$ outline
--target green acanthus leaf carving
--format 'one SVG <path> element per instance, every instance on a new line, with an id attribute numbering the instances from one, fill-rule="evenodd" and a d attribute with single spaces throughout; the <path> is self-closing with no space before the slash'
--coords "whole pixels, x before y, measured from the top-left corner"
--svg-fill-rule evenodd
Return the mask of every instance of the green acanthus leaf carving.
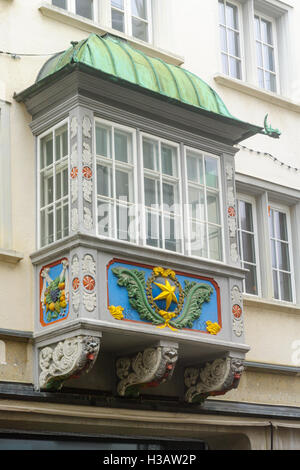
<path id="1" fill-rule="evenodd" d="M 194 321 L 200 317 L 202 308 L 202 303 L 210 301 L 210 297 L 213 292 L 213 288 L 206 284 L 200 284 L 194 281 L 190 282 L 185 279 L 185 286 L 184 290 L 185 300 L 184 308 L 182 313 L 176 320 L 170 321 L 170 325 L 174 327 L 179 329 L 188 327 L 192 328 Z"/>
<path id="2" fill-rule="evenodd" d="M 132 270 L 125 268 L 113 268 L 112 271 L 118 278 L 118 286 L 127 288 L 129 302 L 132 308 L 134 308 L 139 314 L 141 319 L 149 321 L 156 325 L 164 323 L 164 319 L 153 310 L 149 304 L 147 298 L 145 294 L 145 273 L 141 271 L 136 270 Z"/>

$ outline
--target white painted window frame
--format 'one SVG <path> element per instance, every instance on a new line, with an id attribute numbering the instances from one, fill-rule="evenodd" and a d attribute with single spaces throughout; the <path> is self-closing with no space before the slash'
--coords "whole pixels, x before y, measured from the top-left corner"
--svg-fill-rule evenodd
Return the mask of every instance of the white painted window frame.
<path id="1" fill-rule="evenodd" d="M 116 188 L 115 174 L 116 164 L 114 156 L 114 133 L 115 129 L 131 134 L 132 138 L 132 163 L 125 163 L 123 166 L 127 168 L 132 168 L 134 185 L 133 190 L 133 202 L 126 206 L 133 206 L 135 215 L 135 241 L 120 240 L 117 236 L 117 201 L 115 197 L 98 196 L 97 191 L 97 176 L 95 179 L 96 188 L 95 189 L 95 213 L 98 220 L 98 200 L 101 199 L 113 204 L 113 236 L 100 235 L 98 229 L 98 222 L 97 225 L 97 235 L 101 238 L 110 240 L 112 239 L 121 241 L 125 243 L 131 243 L 138 244 L 139 238 L 138 215 L 138 208 L 137 203 L 138 199 L 137 186 L 138 188 L 137 175 L 137 160 L 136 129 L 103 119 L 96 117 L 95 116 L 94 148 L 95 149 L 94 156 L 94 163 L 97 175 L 97 163 L 102 162 L 105 166 L 109 166 L 112 168 L 113 188 Z M 102 158 L 96 154 L 96 128 L 97 124 L 107 127 L 112 129 L 111 136 L 112 134 L 111 145 L 111 159 L 106 159 Z M 116 166 L 120 167 L 122 166 L 122 162 L 118 162 Z"/>
<path id="2" fill-rule="evenodd" d="M 216 262 L 225 262 L 225 237 L 224 230 L 223 203 L 223 181 L 220 162 L 220 157 L 217 156 L 208 152 L 205 152 L 195 148 L 187 146 L 184 146 L 184 165 L 183 165 L 185 176 L 184 181 L 185 179 L 185 194 L 187 210 L 187 232 L 188 236 L 187 245 L 188 245 L 187 252 L 188 256 L 204 260 L 204 259 L 208 259 L 212 260 Z M 218 180 L 219 184 L 217 192 L 218 192 L 219 196 L 220 220 L 221 224 L 217 224 L 209 223 L 208 221 L 207 200 L 206 196 L 207 192 L 207 186 L 205 181 L 203 185 L 205 198 L 205 218 L 206 232 L 208 251 L 208 258 L 200 257 L 191 254 L 191 246 L 190 223 L 190 210 L 188 194 L 188 190 L 189 182 L 188 184 L 187 165 L 187 152 L 190 151 L 202 155 L 203 159 L 207 156 L 213 158 L 217 161 L 218 173 Z M 221 228 L 221 241 L 222 245 L 221 260 L 213 260 L 210 256 L 208 224 Z"/>
<path id="3" fill-rule="evenodd" d="M 246 77 L 245 64 L 245 53 L 244 36 L 245 38 L 243 23 L 243 13 L 241 4 L 235 1 L 227 0 L 223 0 L 226 7 L 226 3 L 232 4 L 237 8 L 238 20 L 239 28 L 240 50 L 241 72 L 241 78 L 234 77 L 228 73 L 228 77 L 243 81 Z M 222 69 L 222 54 L 225 53 L 221 51 L 220 36 L 220 26 L 222 25 L 220 21 L 219 10 L 219 4 L 218 5 L 218 25 L 219 51 L 220 49 L 219 58 L 219 67 L 223 74 L 224 73 Z M 226 39 L 227 37 L 227 25 L 226 27 Z M 231 56 L 229 53 L 226 53 L 226 56 Z M 227 46 L 228 44 L 228 38 L 227 40 Z M 218 4 L 219 0 L 217 0 Z M 225 12 L 226 15 L 226 9 Z M 233 56 L 232 57 L 237 58 Z"/>
<path id="4" fill-rule="evenodd" d="M 257 214 L 256 203 L 255 198 L 248 195 L 242 193 L 238 193 L 236 197 L 237 201 L 242 201 L 251 204 L 252 208 L 253 233 L 254 235 L 254 245 L 256 264 L 255 262 L 256 269 L 257 283 L 257 287 L 258 291 L 257 294 L 253 294 L 246 292 L 245 285 L 245 279 L 243 282 L 243 287 L 244 293 L 248 296 L 254 297 L 254 298 L 262 296 L 261 281 L 261 275 L 259 251 L 257 224 Z M 238 221 L 238 229 L 237 229 L 241 251 L 243 251 L 241 232 L 241 228 L 240 219 Z M 241 261 L 243 263 L 245 262 L 243 259 L 242 253 L 240 253 Z M 248 264 L 253 264 L 255 263 L 250 263 L 246 262 Z"/>
<path id="5" fill-rule="evenodd" d="M 162 216 L 162 240 L 163 248 L 147 245 L 146 240 L 146 213 L 145 200 L 144 181 L 145 171 L 143 161 L 143 137 L 158 143 L 159 153 L 159 160 L 161 163 L 161 144 L 165 144 L 176 148 L 177 150 L 178 173 L 177 177 L 169 177 L 166 175 L 162 176 L 162 172 L 155 172 L 160 179 L 160 193 L 162 199 L 162 180 L 177 181 L 178 185 L 178 200 L 179 198 L 178 206 L 180 207 L 181 213 L 173 217 L 177 219 L 179 216 L 181 221 L 180 223 L 181 251 L 170 251 L 170 253 L 178 253 L 183 254 L 185 250 L 184 244 L 183 227 L 182 195 L 182 184 L 180 180 L 181 171 L 181 159 L 180 144 L 163 138 L 160 138 L 154 135 L 143 132 L 141 132 L 139 146 L 140 146 L 141 164 L 140 174 L 141 188 L 143 210 L 142 225 L 142 242 L 143 246 L 156 250 L 166 250 L 165 246 L 164 229 L 164 224 L 163 219 L 166 212 L 160 208 L 157 212 Z"/>
<path id="6" fill-rule="evenodd" d="M 288 206 L 283 205 L 269 201 L 268 210 L 268 214 L 270 213 L 270 209 L 273 209 L 282 213 L 286 215 L 287 230 L 288 240 L 288 250 L 290 261 L 291 288 L 292 294 L 292 300 L 288 301 L 280 298 L 280 299 L 275 298 L 274 293 L 274 288 L 273 279 L 272 277 L 273 294 L 273 298 L 275 301 L 284 302 L 292 304 L 296 304 L 296 294 L 295 275 L 293 259 L 293 253 L 292 246 L 293 242 L 292 238 L 291 217 L 290 210 Z M 269 230 L 269 240 L 268 240 L 270 247 L 271 251 L 271 234 Z M 280 284 L 278 284 L 279 293 L 281 298 Z M 276 271 L 283 271 L 278 268 L 276 268 Z M 271 265 L 271 273 L 273 270 L 272 264 Z M 276 258 L 277 256 L 277 249 L 276 251 Z M 272 258 L 270 262 L 272 263 Z"/>
<path id="7" fill-rule="evenodd" d="M 76 11 L 76 0 L 66 0 L 66 9 L 62 9 L 72 13 L 88 20 L 95 21 L 97 21 L 98 17 L 98 6 L 99 0 L 93 0 L 92 13 L 92 18 L 90 19 L 77 14 Z M 51 4 L 52 4 L 52 0 L 49 0 Z M 61 7 L 57 7 L 54 5 L 56 8 L 60 8 Z"/>
<path id="8" fill-rule="evenodd" d="M 146 5 L 147 11 L 147 21 L 142 18 L 136 17 L 130 12 L 132 11 L 131 6 L 131 0 L 124 0 L 124 10 L 122 10 L 112 6 L 110 0 L 106 0 L 105 0 L 105 4 L 108 1 L 108 5 L 110 9 L 110 15 L 109 13 L 110 22 L 109 27 L 113 28 L 112 27 L 112 18 L 111 11 L 114 10 L 122 12 L 124 15 L 124 34 L 131 36 L 140 41 L 148 43 L 151 43 L 153 39 L 152 14 L 152 0 L 146 0 L 147 6 Z M 142 39 L 138 38 L 132 34 L 132 16 L 148 24 L 148 41 L 143 41 Z"/>
<path id="9" fill-rule="evenodd" d="M 37 244 L 39 248 L 47 247 L 51 245 L 56 242 L 56 208 L 57 202 L 60 202 L 62 198 L 58 201 L 55 200 L 56 188 L 56 177 L 54 177 L 53 186 L 53 203 L 47 205 L 43 207 L 43 211 L 48 208 L 46 207 L 53 206 L 53 241 L 44 245 L 41 245 L 41 209 L 40 205 L 41 197 L 41 192 L 40 177 L 41 173 L 40 164 L 41 139 L 48 135 L 52 133 L 54 146 L 53 159 L 53 175 L 55 175 L 55 162 L 56 164 L 55 155 L 55 131 L 67 124 L 68 134 L 68 156 L 64 158 L 68 160 L 68 197 L 68 205 L 69 235 L 70 233 L 70 222 L 71 218 L 70 197 L 70 184 L 69 180 L 70 170 L 70 148 L 69 143 L 70 129 L 70 125 L 69 118 L 66 118 L 50 128 L 46 131 L 41 134 L 37 137 L 37 189 L 38 187 L 37 196 L 37 205 L 36 209 L 37 219 Z M 62 240 L 67 237 L 63 237 L 58 240 L 60 241 Z"/>
<path id="10" fill-rule="evenodd" d="M 259 17 L 259 21 L 265 20 L 271 23 L 272 27 L 273 44 L 274 56 L 274 62 L 275 70 L 274 74 L 276 78 L 276 91 L 272 93 L 280 94 L 280 78 L 279 69 L 278 46 L 278 38 L 277 31 L 276 22 L 273 17 L 263 14 L 256 10 L 254 10 L 254 17 L 256 16 Z M 257 53 L 255 56 L 256 60 L 257 83 L 259 87 L 258 72 L 258 68 L 261 68 L 258 64 Z M 264 86 L 263 89 L 270 92 L 272 90 L 269 90 Z M 253 17 L 253 27 L 255 27 L 255 23 Z M 268 69 L 262 68 L 264 73 Z M 255 40 L 255 47 L 256 45 L 256 39 L 254 36 Z M 264 63 L 264 58 L 263 61 Z"/>

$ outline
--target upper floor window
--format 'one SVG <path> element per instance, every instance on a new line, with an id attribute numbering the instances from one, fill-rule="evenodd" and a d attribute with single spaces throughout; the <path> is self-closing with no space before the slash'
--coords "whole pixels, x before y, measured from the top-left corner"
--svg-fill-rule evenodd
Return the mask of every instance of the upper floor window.
<path id="1" fill-rule="evenodd" d="M 219 17 L 220 39 L 221 48 L 222 72 L 234 78 L 242 79 L 241 46 L 240 23 L 238 6 L 226 0 L 219 0 Z"/>
<path id="2" fill-rule="evenodd" d="M 273 22 L 266 19 L 261 16 L 255 15 L 255 30 L 256 52 L 258 76 L 258 82 L 260 87 L 270 91 L 277 92 L 277 82 L 275 62 L 275 26 Z"/>
<path id="3" fill-rule="evenodd" d="M 55 6 L 62 8 L 71 12 L 89 19 L 94 19 L 95 15 L 94 14 L 94 6 L 95 8 L 94 1 L 96 0 L 52 0 L 52 4 Z"/>
<path id="4" fill-rule="evenodd" d="M 271 206 L 269 209 L 269 228 L 271 248 L 273 282 L 274 298 L 277 299 L 293 302 L 293 288 L 292 284 L 293 280 L 292 265 L 292 260 L 290 252 L 291 248 L 291 239 L 289 221 L 288 212 Z"/>
<path id="5" fill-rule="evenodd" d="M 150 19 L 151 15 L 150 4 L 150 0 L 111 0 L 111 20 L 112 28 L 141 40 L 146 41 L 150 41 Z"/>
<path id="6" fill-rule="evenodd" d="M 39 238 L 41 247 L 66 237 L 69 233 L 69 200 L 68 177 L 68 129 L 67 124 L 57 126 L 50 132 L 48 132 L 40 137 L 39 154 L 39 178 L 40 182 L 39 201 L 40 222 L 39 229 Z"/>
<path id="7" fill-rule="evenodd" d="M 257 237 L 255 206 L 254 200 L 239 198 L 238 201 L 238 236 L 239 250 L 242 266 L 243 268 L 248 270 L 245 277 L 244 286 L 244 292 L 254 295 L 259 295 L 259 265 L 258 260 Z"/>

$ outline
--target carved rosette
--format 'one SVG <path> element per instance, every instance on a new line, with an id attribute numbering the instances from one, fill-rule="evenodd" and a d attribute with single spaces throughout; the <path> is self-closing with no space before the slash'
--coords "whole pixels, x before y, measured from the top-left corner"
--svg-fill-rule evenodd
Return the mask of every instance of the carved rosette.
<path id="1" fill-rule="evenodd" d="M 238 286 L 232 286 L 231 293 L 232 317 L 232 326 L 234 334 L 238 337 L 242 336 L 242 335 L 244 331 L 243 312 L 243 297 L 241 292 Z"/>
<path id="2" fill-rule="evenodd" d="M 121 396 L 138 396 L 142 388 L 155 387 L 169 380 L 172 376 L 178 357 L 177 347 L 172 347 L 158 346 L 160 347 L 148 348 L 138 354 L 132 358 L 126 357 L 119 358 L 116 362 L 116 371 L 117 375 L 120 380 L 117 387 L 117 393 Z"/>
<path id="3" fill-rule="evenodd" d="M 243 359 L 226 357 L 228 358 L 220 358 L 207 363 L 200 368 L 188 368 L 185 370 L 184 379 L 185 385 L 187 389 L 185 395 L 185 401 L 189 403 L 201 403 L 209 396 L 213 396 L 222 395 L 234 388 L 237 388 L 241 375 L 244 369 Z"/>
<path id="4" fill-rule="evenodd" d="M 230 252 L 230 257 L 233 263 L 239 263 L 239 257 L 237 245 L 237 220 L 236 207 L 235 192 L 234 173 L 234 169 L 233 164 L 228 162 L 225 167 L 227 188 L 227 216 L 229 236 Z"/>
<path id="5" fill-rule="evenodd" d="M 39 357 L 40 372 L 39 379 L 39 385 L 41 390 L 59 390 L 67 379 L 76 378 L 84 372 L 89 372 L 96 360 L 99 351 L 100 343 L 100 338 L 89 336 L 76 336 L 59 342 L 54 346 L 47 346 L 40 350 Z"/>

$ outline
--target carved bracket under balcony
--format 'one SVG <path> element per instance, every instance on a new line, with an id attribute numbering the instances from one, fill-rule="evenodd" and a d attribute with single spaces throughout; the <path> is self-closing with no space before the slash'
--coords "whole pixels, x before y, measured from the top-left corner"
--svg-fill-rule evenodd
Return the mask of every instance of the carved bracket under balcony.
<path id="1" fill-rule="evenodd" d="M 39 363 L 41 371 L 39 377 L 39 383 L 40 389 L 49 390 L 59 390 L 67 379 L 72 378 L 76 378 L 84 372 L 89 372 L 95 363 L 99 351 L 100 343 L 100 338 L 92 336 L 88 336 L 78 335 L 80 336 L 71 337 L 57 343 L 53 346 L 48 346 L 41 349 L 39 355 Z"/>
<path id="2" fill-rule="evenodd" d="M 117 391 L 120 396 L 138 396 L 142 388 L 155 387 L 171 379 L 178 357 L 177 344 L 170 346 L 160 346 L 146 349 L 133 357 L 125 357 L 119 358 L 116 362 L 116 371 L 117 375 L 120 380 L 117 387 Z"/>
<path id="3" fill-rule="evenodd" d="M 186 368 L 184 376 L 185 385 L 187 388 L 185 395 L 185 401 L 189 403 L 201 403 L 209 396 L 223 395 L 228 391 L 238 386 L 241 375 L 244 369 L 244 363 L 243 359 L 226 357 L 227 358 L 220 358 L 207 363 L 200 368 Z"/>

